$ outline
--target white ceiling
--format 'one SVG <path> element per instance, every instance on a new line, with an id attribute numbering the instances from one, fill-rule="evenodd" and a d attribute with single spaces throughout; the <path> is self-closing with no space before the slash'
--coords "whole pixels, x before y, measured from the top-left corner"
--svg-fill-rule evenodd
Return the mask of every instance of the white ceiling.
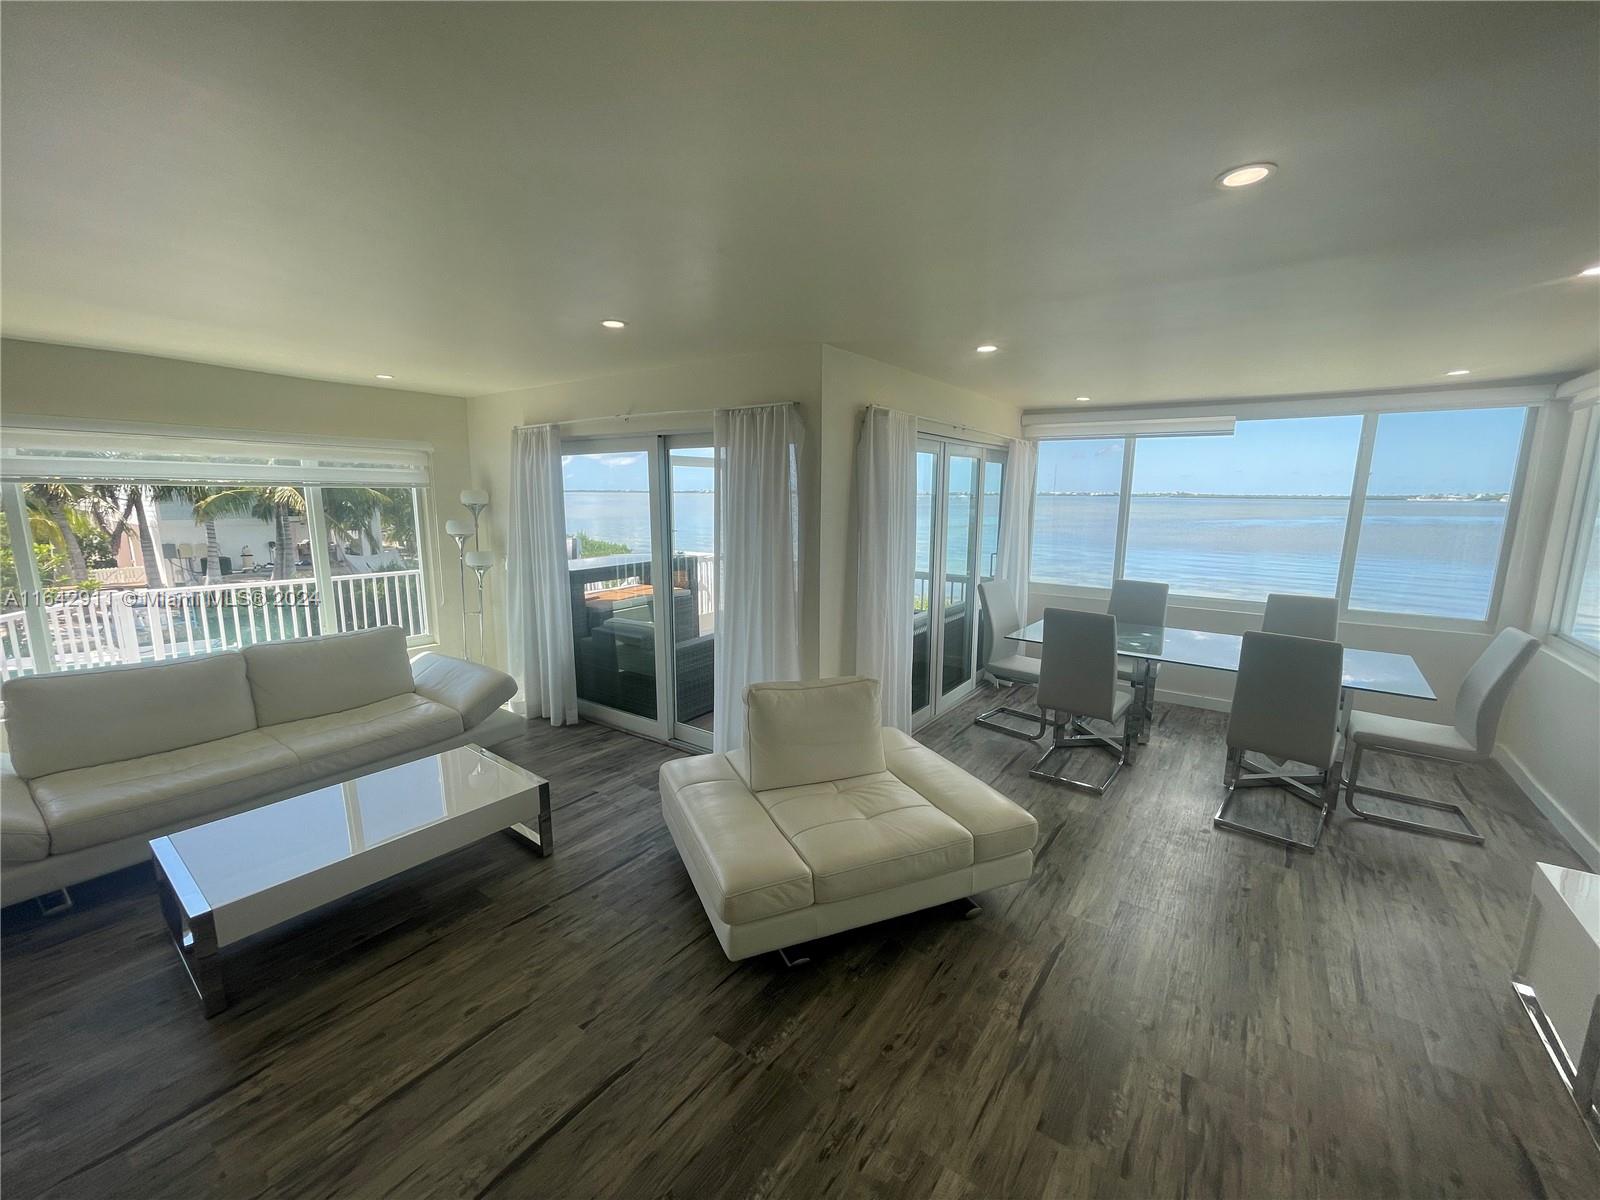
<path id="1" fill-rule="evenodd" d="M 1043 405 L 1084 393 L 1103 403 L 1425 385 L 1464 365 L 1480 380 L 1588 370 L 1600 355 L 1600 281 L 1571 278 L 1600 257 L 1600 6 L 1590 4 L 1178 5 L 93 5 L 12 3 L 3 7 L 3 332 L 356 382 L 391 373 L 396 386 L 464 395 L 802 341 L 824 341 L 1021 404 Z M 1226 194 L 1211 184 L 1221 168 L 1260 158 L 1283 168 L 1260 188 Z M 631 322 L 619 335 L 598 328 L 611 315 Z"/>

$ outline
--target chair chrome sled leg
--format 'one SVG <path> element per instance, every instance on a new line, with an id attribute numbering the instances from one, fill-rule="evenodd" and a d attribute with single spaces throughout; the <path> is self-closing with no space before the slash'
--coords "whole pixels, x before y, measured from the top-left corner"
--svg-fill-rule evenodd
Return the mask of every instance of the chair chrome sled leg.
<path id="1" fill-rule="evenodd" d="M 1032 711 L 1000 705 L 982 712 L 974 721 L 975 726 L 1023 740 L 1036 741 L 1047 732 L 1048 722 L 1043 709 Z M 998 717 L 1009 717 L 1030 723 L 1036 728 L 1032 731 L 1012 727 L 998 721 Z"/>
<path id="2" fill-rule="evenodd" d="M 1456 804 L 1358 784 L 1358 776 L 1365 748 L 1357 744 L 1352 755 L 1349 774 L 1343 783 L 1346 807 L 1355 816 L 1366 821 L 1394 828 L 1473 844 L 1482 845 L 1486 839 L 1475 828 L 1464 810 Z M 1463 829 L 1457 830 L 1363 810 L 1357 806 L 1355 798 L 1358 793 L 1372 796 L 1389 801 L 1451 814 L 1462 823 Z M 1385 748 L 1381 752 L 1445 762 L 1452 761 L 1427 755 L 1411 754 Z"/>
<path id="3" fill-rule="evenodd" d="M 1096 732 L 1081 718 L 1073 717 L 1066 721 L 1057 720 L 1051 746 L 1029 772 L 1030 777 L 1058 784 L 1103 797 L 1124 766 L 1134 762 L 1134 745 L 1137 740 L 1137 725 L 1130 710 L 1124 724 L 1123 737 L 1117 738 Z M 1098 784 L 1070 778 L 1048 769 L 1048 765 L 1054 756 L 1085 747 L 1109 750 L 1118 757 L 1108 778 Z"/>
<path id="4" fill-rule="evenodd" d="M 1337 802 L 1341 781 L 1338 761 L 1325 772 L 1288 775 L 1257 769 L 1260 765 L 1246 758 L 1242 750 L 1230 749 L 1226 758 L 1225 777 L 1226 794 L 1213 819 L 1214 826 L 1307 853 L 1315 852 Z M 1264 787 L 1282 789 L 1295 799 L 1319 810 L 1315 830 L 1308 841 L 1239 821 L 1230 811 L 1239 790 Z M 1318 785 L 1315 790 L 1309 785 L 1312 781 Z"/>

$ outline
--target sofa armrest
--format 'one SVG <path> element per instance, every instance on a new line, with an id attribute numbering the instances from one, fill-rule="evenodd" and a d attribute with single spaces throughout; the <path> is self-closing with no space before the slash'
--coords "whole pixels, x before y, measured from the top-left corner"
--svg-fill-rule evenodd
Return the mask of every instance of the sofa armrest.
<path id="1" fill-rule="evenodd" d="M 49 833 L 26 781 L 15 772 L 9 754 L 0 754 L 0 859 L 6 862 L 36 861 L 49 855 Z"/>
<path id="2" fill-rule="evenodd" d="M 426 653 L 411 662 L 416 692 L 428 699 L 459 711 L 465 727 L 469 730 L 480 723 L 517 694 L 518 687 L 512 677 L 496 669 L 438 653 Z"/>

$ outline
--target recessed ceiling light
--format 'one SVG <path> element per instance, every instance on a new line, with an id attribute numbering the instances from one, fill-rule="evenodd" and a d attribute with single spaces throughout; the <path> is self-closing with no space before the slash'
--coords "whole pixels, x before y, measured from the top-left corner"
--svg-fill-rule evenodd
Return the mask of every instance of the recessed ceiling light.
<path id="1" fill-rule="evenodd" d="M 1600 276 L 1600 263 L 1581 270 L 1580 275 L 1587 277 L 1593 277 Z"/>
<path id="2" fill-rule="evenodd" d="M 384 381 L 391 381 L 394 377 L 389 374 L 376 374 L 376 379 Z"/>
<path id="3" fill-rule="evenodd" d="M 1217 177 L 1216 183 L 1221 187 L 1231 189 L 1249 186 L 1260 182 L 1274 173 L 1277 169 L 1276 164 L 1264 162 L 1241 165 L 1226 171 Z"/>
<path id="4" fill-rule="evenodd" d="M 1449 370 L 1445 374 L 1448 376 L 1465 376 L 1470 374 L 1470 370 L 1463 368 Z"/>
<path id="5" fill-rule="evenodd" d="M 614 330 L 619 330 L 626 327 L 626 322 L 615 319 L 605 319 L 600 322 L 603 328 Z"/>
<path id="6" fill-rule="evenodd" d="M 1087 396 L 1079 396 L 1075 398 L 1077 403 L 1086 403 L 1090 402 L 1091 398 Z"/>
<path id="7" fill-rule="evenodd" d="M 976 347 L 976 352 L 980 354 L 990 354 L 996 352 L 1000 348 L 995 344 L 990 344 L 986 343 Z"/>

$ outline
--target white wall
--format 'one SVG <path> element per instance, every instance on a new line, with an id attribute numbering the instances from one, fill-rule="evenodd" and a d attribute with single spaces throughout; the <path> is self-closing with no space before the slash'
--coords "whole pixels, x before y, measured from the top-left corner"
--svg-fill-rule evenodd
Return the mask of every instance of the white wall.
<path id="1" fill-rule="evenodd" d="M 924 423 L 967 428 L 990 439 L 1020 437 L 1020 408 L 831 346 L 822 347 L 823 458 L 822 496 L 821 667 L 823 675 L 849 672 L 854 666 L 856 561 L 857 547 L 854 524 L 854 456 L 863 412 L 871 404 L 915 414 Z"/>
<path id="2" fill-rule="evenodd" d="M 1592 661 L 1584 665 L 1576 654 L 1565 654 L 1562 647 L 1545 647 L 1535 655 L 1511 699 L 1501 728 L 1498 758 L 1509 774 L 1542 810 L 1593 869 L 1600 871 L 1600 716 L 1600 678 Z"/>
<path id="3" fill-rule="evenodd" d="M 307 437 L 367 438 L 421 442 L 431 446 L 432 489 L 442 509 L 468 484 L 467 405 L 462 398 L 318 381 L 119 352 L 6 339 L 0 341 L 0 437 L 6 420 L 56 418 L 87 422 L 134 422 Z M 434 631 L 446 653 L 460 653 L 460 613 L 454 583 L 455 548 L 442 532 L 442 518 L 433 522 L 432 563 L 449 568 L 432 572 Z M 265 553 L 264 543 L 253 547 L 259 560 Z"/>
<path id="4" fill-rule="evenodd" d="M 1525 542 L 1529 553 L 1523 564 L 1513 561 L 1513 574 L 1523 598 L 1525 627 L 1545 640 L 1510 699 L 1500 733 L 1497 759 L 1595 871 L 1600 871 L 1600 659 L 1552 635 L 1555 611 L 1560 601 L 1561 574 L 1583 486 L 1583 452 L 1599 412 L 1593 407 L 1569 414 L 1562 405 L 1549 411 L 1549 444 L 1543 448 L 1539 462 L 1543 492 L 1529 521 L 1542 523 L 1538 540 L 1531 531 Z M 1593 397 L 1600 389 L 1600 376 L 1593 373 L 1561 389 L 1566 398 Z"/>

